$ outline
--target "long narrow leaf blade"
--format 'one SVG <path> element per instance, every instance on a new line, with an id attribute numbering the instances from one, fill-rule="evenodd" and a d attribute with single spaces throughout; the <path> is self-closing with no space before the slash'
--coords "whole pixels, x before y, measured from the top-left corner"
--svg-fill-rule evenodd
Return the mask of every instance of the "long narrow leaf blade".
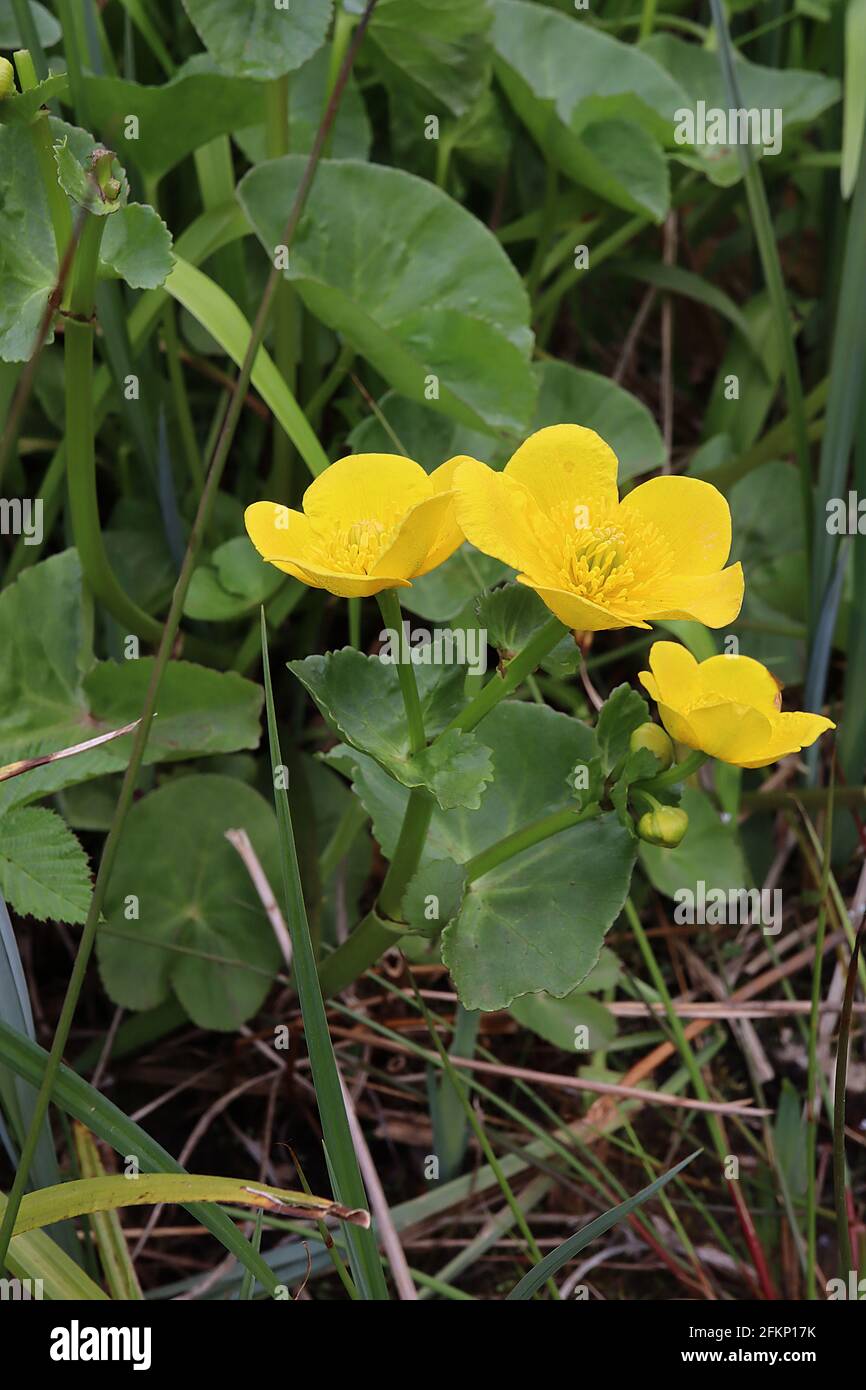
<path id="1" fill-rule="evenodd" d="M 313 1079 L 325 1143 L 339 1200 L 350 1207 L 365 1208 L 368 1202 L 352 1140 L 322 996 L 305 907 L 287 793 L 283 777 L 276 775 L 283 766 L 273 698 L 265 615 L 262 608 L 262 644 L 268 732 L 274 778 L 276 811 L 280 838 L 285 908 L 292 941 L 295 982 L 299 995 Z M 381 1300 L 389 1297 L 377 1244 L 372 1231 L 345 1228 L 353 1276 L 363 1298 Z"/>
<path id="2" fill-rule="evenodd" d="M 608 1231 L 651 1198 L 663 1187 L 697 1157 L 701 1150 L 697 1150 L 632 1197 L 606 1212 L 585 1226 L 573 1236 L 551 1252 L 525 1275 L 507 1296 L 507 1300 L 527 1300 L 553 1275 L 594 1239 Z"/>

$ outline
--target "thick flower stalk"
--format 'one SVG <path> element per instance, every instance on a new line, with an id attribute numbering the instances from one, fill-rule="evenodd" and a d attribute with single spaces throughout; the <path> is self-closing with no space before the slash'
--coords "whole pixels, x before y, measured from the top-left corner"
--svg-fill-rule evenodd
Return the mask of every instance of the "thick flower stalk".
<path id="1" fill-rule="evenodd" d="M 658 707 L 660 716 L 672 740 L 742 768 L 760 768 L 814 743 L 821 734 L 836 726 L 822 715 L 802 712 L 781 712 L 781 688 L 771 673 L 759 662 L 746 656 L 718 655 L 699 663 L 687 649 L 676 643 L 662 641 L 653 644 L 649 654 L 650 671 L 640 672 L 640 680 Z"/>
<path id="2" fill-rule="evenodd" d="M 740 564 L 725 568 L 731 545 L 731 514 L 724 496 L 709 483 L 687 477 L 659 475 L 618 499 L 616 455 L 592 429 L 566 424 L 545 428 L 528 438 L 500 474 L 472 458 L 453 459 L 457 520 L 465 535 L 476 547 L 516 568 L 519 581 L 536 590 L 549 609 L 571 629 L 585 631 L 647 626 L 656 619 L 694 619 L 713 627 L 725 626 L 736 618 L 743 598 L 743 577 Z"/>
<path id="3" fill-rule="evenodd" d="M 304 583 L 347 598 L 375 595 L 387 589 L 404 587 L 444 562 L 464 540 L 456 521 L 452 485 L 456 460 L 447 462 L 428 475 L 416 462 L 395 454 L 357 454 L 336 461 L 307 488 L 300 512 L 275 502 L 260 501 L 247 508 L 244 521 L 251 540 L 263 558 Z"/>

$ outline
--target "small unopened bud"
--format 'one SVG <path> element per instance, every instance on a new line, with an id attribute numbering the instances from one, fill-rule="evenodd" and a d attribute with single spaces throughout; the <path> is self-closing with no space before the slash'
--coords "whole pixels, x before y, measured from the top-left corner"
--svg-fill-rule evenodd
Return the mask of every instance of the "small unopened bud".
<path id="1" fill-rule="evenodd" d="M 630 738 L 630 750 L 635 752 L 643 748 L 649 749 L 656 757 L 660 764 L 660 771 L 664 771 L 671 766 L 674 760 L 674 749 L 672 741 L 664 729 L 652 722 L 646 722 L 633 731 Z"/>
<path id="2" fill-rule="evenodd" d="M 686 812 L 676 807 L 658 805 L 641 816 L 637 825 L 637 833 L 642 840 L 659 847 L 672 849 L 680 844 L 688 828 L 688 816 Z"/>
<path id="3" fill-rule="evenodd" d="M 112 172 L 114 159 L 113 152 L 102 147 L 95 147 L 90 157 L 90 167 L 98 185 L 104 202 L 116 202 L 121 192 L 121 182 L 114 177 Z"/>
<path id="4" fill-rule="evenodd" d="M 8 59 L 0 57 L 0 100 L 4 99 L 15 92 L 14 77 L 14 70 L 12 65 Z"/>

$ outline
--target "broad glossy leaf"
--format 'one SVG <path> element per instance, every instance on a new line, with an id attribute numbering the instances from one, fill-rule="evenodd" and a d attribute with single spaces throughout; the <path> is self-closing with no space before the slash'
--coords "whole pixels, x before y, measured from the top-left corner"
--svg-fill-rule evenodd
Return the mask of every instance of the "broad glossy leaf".
<path id="1" fill-rule="evenodd" d="M 535 388 L 528 361 L 532 343 L 527 296 L 517 273 L 491 232 L 438 188 L 397 169 L 336 159 L 321 164 L 292 247 L 287 277 L 295 283 L 309 311 L 351 343 L 401 394 L 430 406 L 473 428 L 494 432 L 499 429 L 523 431 L 533 409 Z M 281 241 L 305 160 L 292 156 L 257 166 L 240 182 L 238 196 L 270 258 Z"/>
<path id="2" fill-rule="evenodd" d="M 205 46 L 217 64 L 227 73 L 259 79 L 273 79 L 298 68 L 324 43 L 330 23 L 332 8 L 331 0 L 239 0 L 183 0 L 184 7 Z"/>
<path id="3" fill-rule="evenodd" d="M 489 1010 L 506 1007 L 517 996 L 544 990 L 559 997 L 569 994 L 596 964 L 605 933 L 618 914 L 628 890 L 634 858 L 632 839 L 613 815 L 565 830 L 512 858 L 468 887 L 462 910 L 443 932 L 443 955 L 465 1007 Z M 508 700 L 495 708 L 475 730 L 476 738 L 490 749 L 495 775 L 477 811 L 434 809 L 421 863 L 449 858 L 461 865 L 514 831 L 570 804 L 569 779 L 577 762 L 589 763 L 597 750 L 593 731 L 580 722 L 543 706 Z M 366 756 L 344 750 L 328 760 L 354 766 L 353 785 L 373 820 L 374 833 L 388 858 L 393 855 L 408 794 Z"/>
<path id="4" fill-rule="evenodd" d="M 424 99 L 435 111 L 443 106 L 455 116 L 463 114 L 481 94 L 489 78 L 489 50 L 486 39 L 492 15 L 488 0 L 378 0 L 369 27 L 369 41 L 376 51 L 386 76 L 396 74 L 411 87 L 414 104 Z M 355 0 L 351 7 L 359 12 L 364 7 Z"/>
<path id="5" fill-rule="evenodd" d="M 186 776 L 168 782 L 132 806 L 110 881 L 105 908 L 106 928 L 99 931 L 97 945 L 101 976 L 113 1002 L 135 1010 L 153 1008 L 174 994 L 199 1027 L 226 1030 L 236 1029 L 259 1009 L 281 960 L 278 944 L 242 860 L 225 837 L 227 829 L 245 829 L 271 885 L 278 884 L 280 871 L 276 822 L 272 809 L 260 794 L 236 779 L 209 774 Z M 129 917 L 129 898 L 137 899 L 138 918 Z"/>
<path id="6" fill-rule="evenodd" d="M 410 881 L 402 902 L 402 917 L 414 930 L 427 934 L 435 934 L 460 911 L 465 893 L 465 871 L 455 860 L 428 860 L 420 867 Z"/>
<path id="7" fill-rule="evenodd" d="M 405 787 L 425 786 L 443 808 L 458 806 L 477 808 L 491 773 L 489 754 L 474 736 L 455 729 L 429 747 L 414 755 L 410 751 L 406 720 L 396 665 L 386 663 L 376 656 L 367 657 L 352 647 L 344 650 L 289 663 L 289 670 L 303 683 L 323 715 L 353 747 L 368 753 Z M 459 709 L 465 673 L 464 666 L 419 665 L 415 666 L 428 738 L 441 731 Z"/>
<path id="8" fill-rule="evenodd" d="M 666 459 L 664 442 L 651 412 L 634 396 L 606 377 L 562 362 L 542 362 L 535 367 L 539 390 L 532 430 L 560 423 L 575 423 L 595 430 L 613 449 L 619 461 L 618 478 L 620 483 L 661 466 Z"/>
<path id="9" fill-rule="evenodd" d="M 29 130 L 23 125 L 2 125 L 0 129 L 0 186 L 4 190 L 0 206 L 0 360 L 23 361 L 29 357 L 56 273 L 56 251 L 46 200 Z"/>
<path id="10" fill-rule="evenodd" d="M 84 922 L 91 897 L 91 876 L 86 854 L 75 836 L 56 812 L 44 808 L 18 806 L 0 817 L 0 892 L 20 915 L 75 924 Z"/>
<path id="11" fill-rule="evenodd" d="M 582 17 L 567 15 L 520 0 L 496 0 L 492 35 L 496 74 L 516 111 L 544 153 L 575 182 L 616 205 L 660 220 L 668 207 L 668 173 L 661 144 L 672 142 L 674 111 L 685 103 L 681 89 L 653 59 L 635 47 L 590 27 Z"/>
<path id="12" fill-rule="evenodd" d="M 542 989 L 557 997 L 570 993 L 596 963 L 605 934 L 621 910 L 630 882 L 634 853 L 628 833 L 614 816 L 607 815 L 565 831 L 513 858 L 472 885 L 459 917 L 443 932 L 443 961 L 448 966 L 465 1007 L 489 1010 L 508 1006 L 516 996 Z M 541 750 L 532 747 L 529 756 L 538 756 Z"/>
<path id="13" fill-rule="evenodd" d="M 0 597 L 0 765 L 67 747 L 136 719 L 141 713 L 154 661 L 149 657 L 119 662 L 95 662 L 87 612 L 82 599 L 80 568 L 76 552 L 66 551 L 25 571 Z M 262 689 L 234 673 L 223 673 L 182 661 L 170 661 L 166 667 L 154 722 L 145 755 L 146 762 L 180 759 L 258 746 Z M 0 810 L 105 773 L 123 770 L 129 757 L 130 735 L 77 756 L 41 767 L 0 785 Z"/>
<path id="14" fill-rule="evenodd" d="M 777 107 L 782 113 L 782 128 L 786 137 L 791 127 L 809 123 L 840 99 L 840 87 L 837 80 L 815 72 L 759 66 L 736 54 L 736 76 L 744 109 L 773 112 Z M 650 56 L 669 73 L 685 94 L 686 99 L 678 103 L 681 108 L 694 110 L 699 100 L 704 102 L 707 110 L 715 108 L 728 112 L 729 102 L 717 53 L 669 34 L 656 34 L 642 45 L 644 56 Z M 741 176 L 738 151 L 727 146 L 703 144 L 692 148 L 688 145 L 676 146 L 680 159 L 704 171 L 714 183 L 724 186 L 737 182 Z M 751 146 L 754 158 L 763 157 L 761 146 Z"/>
<path id="15" fill-rule="evenodd" d="M 196 149 L 221 135 L 264 121 L 264 90 L 261 84 L 249 78 L 223 73 L 203 54 L 185 63 L 167 83 L 150 86 L 116 77 L 85 76 L 82 80 L 89 118 L 109 148 L 149 177 L 158 179 Z M 136 118 L 137 126 L 128 122 L 130 115 Z"/>

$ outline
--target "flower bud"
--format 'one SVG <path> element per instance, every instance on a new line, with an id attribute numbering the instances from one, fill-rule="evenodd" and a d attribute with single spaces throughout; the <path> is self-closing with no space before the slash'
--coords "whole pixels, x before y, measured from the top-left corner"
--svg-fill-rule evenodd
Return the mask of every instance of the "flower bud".
<path id="1" fill-rule="evenodd" d="M 652 722 L 646 722 L 633 731 L 630 738 L 630 748 L 633 753 L 645 747 L 654 754 L 660 763 L 660 771 L 665 771 L 671 766 L 674 760 L 674 747 L 671 739 L 664 729 Z"/>
<path id="2" fill-rule="evenodd" d="M 637 825 L 637 832 L 640 838 L 648 843 L 664 848 L 676 848 L 682 840 L 688 828 L 688 814 L 680 808 L 658 805 L 641 816 Z"/>
<path id="3" fill-rule="evenodd" d="M 8 59 L 0 56 L 0 100 L 4 99 L 15 92 L 14 77 L 14 70 L 12 65 Z"/>

